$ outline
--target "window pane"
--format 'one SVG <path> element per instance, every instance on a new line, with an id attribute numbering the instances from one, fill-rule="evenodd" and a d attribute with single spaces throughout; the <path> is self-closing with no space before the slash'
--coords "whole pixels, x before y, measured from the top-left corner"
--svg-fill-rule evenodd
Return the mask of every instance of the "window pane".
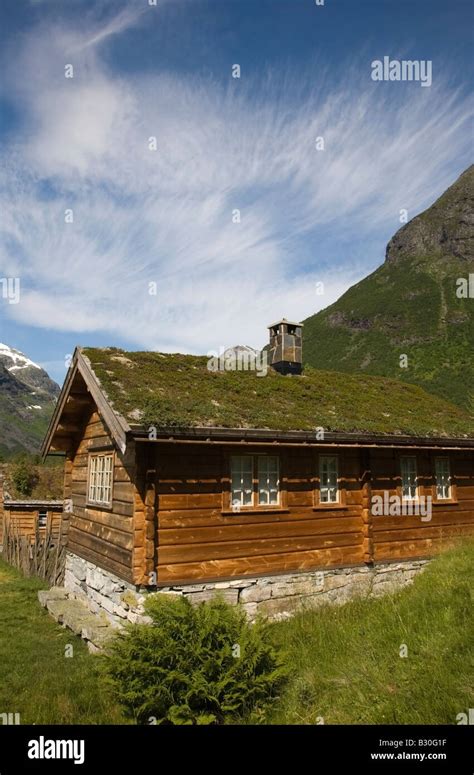
<path id="1" fill-rule="evenodd" d="M 38 514 L 38 525 L 40 528 L 48 526 L 47 525 L 47 511 L 41 510 L 40 510 Z"/>
<path id="2" fill-rule="evenodd" d="M 110 502 L 111 500 L 112 468 L 112 456 L 108 456 L 104 458 L 104 489 L 103 496 L 104 502 Z"/>
<path id="3" fill-rule="evenodd" d="M 258 499 L 259 505 L 275 505 L 279 503 L 279 460 L 278 456 L 258 456 Z"/>
<path id="4" fill-rule="evenodd" d="M 112 496 L 113 468 L 113 454 L 101 455 L 91 455 L 89 470 L 89 499 L 91 502 L 98 503 L 110 504 Z"/>
<path id="5" fill-rule="evenodd" d="M 96 466 L 97 458 L 93 457 L 90 460 L 90 479 L 89 494 L 89 498 L 91 501 L 95 500 L 96 482 Z"/>
<path id="6" fill-rule="evenodd" d="M 320 456 L 319 460 L 320 492 L 320 503 L 337 503 L 339 500 L 338 475 L 338 460 L 336 456 Z"/>
<path id="7" fill-rule="evenodd" d="M 417 473 L 416 458 L 412 457 L 405 457 L 401 459 L 402 498 L 408 500 L 413 500 L 417 498 Z"/>
<path id="8" fill-rule="evenodd" d="M 258 501 L 260 505 L 269 505 L 268 477 L 268 458 L 260 456 L 258 459 Z"/>
<path id="9" fill-rule="evenodd" d="M 435 462 L 436 488 L 436 493 L 437 499 L 450 499 L 451 495 L 451 481 L 449 460 L 446 458 L 437 458 Z"/>
<path id="10" fill-rule="evenodd" d="M 103 499 L 103 465 L 104 459 L 100 455 L 97 459 L 97 501 L 102 503 Z"/>
<path id="11" fill-rule="evenodd" d="M 231 461 L 231 493 L 232 505 L 248 506 L 252 504 L 253 476 L 253 457 L 247 456 L 232 456 Z"/>

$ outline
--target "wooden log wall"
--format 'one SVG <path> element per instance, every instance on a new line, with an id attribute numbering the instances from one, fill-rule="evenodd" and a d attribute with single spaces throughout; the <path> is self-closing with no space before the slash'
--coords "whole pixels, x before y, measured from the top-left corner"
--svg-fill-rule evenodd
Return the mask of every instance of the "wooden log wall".
<path id="1" fill-rule="evenodd" d="M 130 445 L 125 457 L 115 450 L 113 505 L 109 510 L 87 504 L 88 452 L 111 445 L 109 433 L 95 410 L 85 422 L 80 442 L 66 462 L 65 495 L 69 493 L 73 504 L 67 541 L 69 550 L 126 580 L 139 584 L 191 583 L 247 576 L 284 573 L 418 558 L 431 555 L 454 538 L 474 532 L 474 451 L 454 451 L 449 454 L 454 485 L 452 502 L 433 503 L 432 519 L 424 522 L 419 516 L 373 516 L 371 508 L 373 495 L 400 494 L 400 450 L 277 448 L 268 452 L 280 456 L 281 499 L 277 508 L 232 512 L 230 501 L 230 455 L 244 453 L 238 447 L 140 443 Z M 338 454 L 341 503 L 328 505 L 319 503 L 318 454 Z M 434 493 L 434 453 L 420 449 L 416 454 L 419 479 L 419 493 L 426 496 Z M 263 447 L 245 448 L 244 454 L 262 454 Z"/>
<path id="2" fill-rule="evenodd" d="M 157 582 L 156 565 L 156 526 L 157 514 L 155 451 L 151 445 L 138 444 L 136 448 L 136 476 L 134 492 L 134 509 L 133 566 L 133 578 L 135 583 L 154 586 Z"/>
<path id="3" fill-rule="evenodd" d="M 451 502 L 433 500 L 431 519 L 424 521 L 418 516 L 372 516 L 373 544 L 373 560 L 377 562 L 428 556 L 434 554 L 453 539 L 474 533 L 474 453 L 469 451 L 453 451 L 448 454 L 420 450 L 415 452 L 405 453 L 416 456 L 418 476 L 419 494 L 426 497 L 435 495 L 435 460 L 436 456 L 449 457 L 451 469 L 453 498 Z M 404 454 L 396 450 L 380 450 L 371 453 L 372 495 L 382 495 L 386 489 L 391 496 L 400 494 L 400 457 Z"/>
<path id="4" fill-rule="evenodd" d="M 364 497 L 360 486 L 361 470 L 359 452 L 347 451 L 340 455 L 342 503 L 336 506 L 319 505 L 316 493 L 318 468 L 314 451 L 301 450 L 280 451 L 281 505 L 270 511 L 232 513 L 230 508 L 229 493 L 229 455 L 240 451 L 216 447 L 198 448 L 183 446 L 157 449 L 156 467 L 157 521 L 157 566 L 159 583 L 205 580 L 259 574 L 269 574 L 343 565 L 362 564 L 366 559 L 367 546 L 364 542 Z M 245 448 L 245 453 L 251 454 L 253 450 Z"/>
<path id="5" fill-rule="evenodd" d="M 9 507 L 6 501 L 3 510 L 3 519 L 0 518 L 0 544 L 3 544 L 3 534 L 5 525 L 10 524 L 16 535 L 26 537 L 33 537 L 36 533 L 38 524 L 39 508 L 17 507 Z M 53 539 L 56 539 L 59 535 L 62 519 L 62 514 L 61 510 L 49 508 L 42 508 L 41 511 L 47 511 L 47 525 Z M 46 527 L 38 528 L 40 536 L 46 533 Z"/>
<path id="6" fill-rule="evenodd" d="M 88 417 L 78 446 L 70 456 L 69 470 L 66 471 L 65 491 L 71 495 L 72 509 L 69 520 L 67 546 L 70 551 L 126 580 L 132 581 L 132 557 L 134 532 L 133 519 L 135 504 L 135 488 L 131 481 L 135 476 L 135 464 L 130 450 L 126 458 L 111 447 L 111 440 L 107 430 L 98 413 L 94 410 Z M 88 504 L 87 488 L 89 451 L 114 451 L 115 456 L 113 480 L 113 499 L 111 508 Z"/>

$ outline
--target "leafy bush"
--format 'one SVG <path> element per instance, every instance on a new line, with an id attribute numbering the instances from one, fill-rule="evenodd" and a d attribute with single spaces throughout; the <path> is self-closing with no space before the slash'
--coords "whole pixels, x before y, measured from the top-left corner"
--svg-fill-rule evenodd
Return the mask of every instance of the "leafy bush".
<path id="1" fill-rule="evenodd" d="M 30 497 L 34 487 L 37 482 L 37 476 L 35 467 L 31 459 L 24 455 L 20 455 L 12 466 L 11 475 L 11 479 L 15 489 L 19 494 L 21 496 Z"/>
<path id="2" fill-rule="evenodd" d="M 220 599 L 194 606 L 185 598 L 158 594 L 147 600 L 146 609 L 153 621 L 151 625 L 130 625 L 113 640 L 104 658 L 106 674 L 118 701 L 139 723 L 178 724 L 220 724 L 262 711 L 270 699 L 275 696 L 286 677 L 286 672 L 273 646 L 266 642 L 267 626 L 261 622 L 251 625 L 247 622 L 245 614 L 239 607 L 230 605 Z"/>

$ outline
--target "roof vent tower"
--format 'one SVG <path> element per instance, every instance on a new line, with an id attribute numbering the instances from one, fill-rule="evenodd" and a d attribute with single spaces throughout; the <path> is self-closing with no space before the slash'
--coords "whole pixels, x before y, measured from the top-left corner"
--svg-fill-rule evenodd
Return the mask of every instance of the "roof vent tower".
<path id="1" fill-rule="evenodd" d="M 279 373 L 285 375 L 300 375 L 302 372 L 302 323 L 290 322 L 284 318 L 268 327 L 270 332 L 270 365 Z"/>

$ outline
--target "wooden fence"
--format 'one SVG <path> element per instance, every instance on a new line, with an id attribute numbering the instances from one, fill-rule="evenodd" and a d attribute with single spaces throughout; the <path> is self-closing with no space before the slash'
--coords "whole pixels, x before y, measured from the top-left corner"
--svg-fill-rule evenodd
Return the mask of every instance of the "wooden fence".
<path id="1" fill-rule="evenodd" d="M 66 550 L 65 544 L 62 540 L 62 525 L 60 526 L 59 533 L 53 536 L 49 528 L 40 534 L 38 527 L 33 535 L 20 535 L 19 527 L 9 520 L 5 520 L 4 528 L 2 557 L 8 563 L 17 568 L 26 576 L 36 576 L 46 580 L 50 585 L 54 586 L 63 584 L 65 566 Z"/>

